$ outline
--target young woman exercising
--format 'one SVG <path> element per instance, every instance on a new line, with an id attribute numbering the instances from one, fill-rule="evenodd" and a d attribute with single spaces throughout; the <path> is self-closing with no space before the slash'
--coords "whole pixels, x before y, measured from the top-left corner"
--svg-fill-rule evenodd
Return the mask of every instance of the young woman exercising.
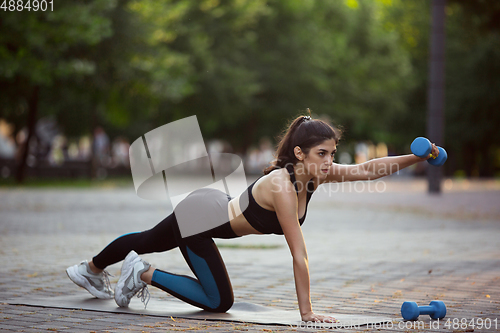
<path id="1" fill-rule="evenodd" d="M 175 213 L 171 214 L 150 230 L 124 235 L 113 241 L 89 262 L 85 261 L 70 267 L 66 271 L 71 280 L 88 291 L 97 298 L 113 298 L 107 272 L 103 269 L 124 259 L 120 277 L 114 292 L 115 302 L 122 307 L 127 307 L 132 297 L 138 293 L 144 302 L 148 295 L 147 284 L 157 287 L 190 304 L 212 312 L 224 312 L 231 308 L 234 300 L 232 288 L 224 263 L 212 238 L 235 238 L 250 234 L 284 234 L 293 259 L 293 270 L 300 313 L 303 321 L 335 321 L 333 317 L 315 314 L 312 309 L 310 297 L 310 284 L 307 252 L 301 228 L 306 216 L 308 203 L 313 192 L 323 183 L 334 182 L 372 180 L 388 175 L 428 158 L 420 158 L 412 154 L 400 156 L 379 158 L 357 165 L 341 165 L 332 162 L 339 139 L 339 133 L 323 120 L 312 120 L 309 116 L 300 116 L 293 120 L 280 140 L 272 165 L 264 170 L 264 175 L 251 184 L 244 193 L 248 195 L 248 206 L 242 203 L 242 195 L 232 198 L 218 190 L 205 188 L 194 191 L 180 203 L 198 209 L 204 207 L 227 210 L 228 221 L 213 229 L 185 238 L 181 237 Z M 153 267 L 137 255 L 142 254 L 166 251 L 178 247 L 196 278 L 167 272 Z M 433 143 L 432 153 L 435 157 L 440 153 Z"/>

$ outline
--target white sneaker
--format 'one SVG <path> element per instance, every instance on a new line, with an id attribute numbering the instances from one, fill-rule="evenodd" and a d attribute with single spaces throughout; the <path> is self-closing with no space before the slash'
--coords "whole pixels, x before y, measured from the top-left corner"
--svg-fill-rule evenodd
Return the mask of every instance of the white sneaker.
<path id="1" fill-rule="evenodd" d="M 108 276 L 111 275 L 105 270 L 101 273 L 97 274 L 92 272 L 90 268 L 87 260 L 80 262 L 80 264 L 69 267 L 66 270 L 67 275 L 74 283 L 90 292 L 94 296 L 101 299 L 109 299 L 113 298 L 113 292 L 111 289 L 109 280 Z"/>
<path id="2" fill-rule="evenodd" d="M 138 296 L 145 305 L 146 307 L 150 297 L 147 284 L 140 279 L 141 274 L 145 272 L 150 268 L 150 264 L 140 258 L 135 251 L 131 251 L 124 260 L 121 270 L 121 275 L 115 289 L 115 293 L 114 297 L 117 304 L 121 307 L 128 307 L 129 304 L 132 297 L 138 293 Z"/>

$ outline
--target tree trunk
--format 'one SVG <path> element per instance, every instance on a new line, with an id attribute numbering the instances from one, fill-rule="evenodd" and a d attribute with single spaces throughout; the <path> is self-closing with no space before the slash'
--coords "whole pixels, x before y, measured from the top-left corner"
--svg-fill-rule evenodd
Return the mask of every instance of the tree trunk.
<path id="1" fill-rule="evenodd" d="M 444 88 L 445 74 L 444 70 L 445 66 L 445 10 L 446 0 L 433 0 L 432 5 L 432 20 L 429 71 L 428 106 L 427 127 L 427 133 L 429 140 L 439 146 L 443 145 L 444 137 L 444 99 L 445 95 Z M 428 192 L 436 194 L 441 193 L 442 168 L 430 166 L 427 170 L 428 186 Z"/>
<path id="2" fill-rule="evenodd" d="M 23 183 L 25 177 L 26 171 L 26 167 L 27 159 L 29 152 L 29 145 L 34 134 L 37 119 L 39 94 L 39 86 L 35 86 L 30 97 L 28 105 L 28 116 L 27 123 L 28 133 L 27 138 L 24 143 L 22 149 L 21 159 L 19 162 L 16 178 L 18 183 Z"/>

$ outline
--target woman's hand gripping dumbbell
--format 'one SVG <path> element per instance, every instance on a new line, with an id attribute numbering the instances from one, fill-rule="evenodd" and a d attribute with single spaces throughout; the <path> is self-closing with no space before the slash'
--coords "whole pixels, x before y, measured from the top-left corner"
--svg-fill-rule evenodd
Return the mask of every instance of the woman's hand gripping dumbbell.
<path id="1" fill-rule="evenodd" d="M 436 166 L 440 166 L 444 164 L 447 158 L 447 152 L 441 147 L 436 146 L 435 144 L 430 142 L 427 138 L 421 137 L 417 137 L 412 143 L 410 148 L 413 154 L 423 159 L 426 159 L 429 164 Z"/>

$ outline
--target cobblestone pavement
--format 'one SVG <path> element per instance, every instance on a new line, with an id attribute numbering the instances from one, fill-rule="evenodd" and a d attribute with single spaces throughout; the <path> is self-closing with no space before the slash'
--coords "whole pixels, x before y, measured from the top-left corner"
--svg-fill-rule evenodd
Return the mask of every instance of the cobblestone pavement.
<path id="1" fill-rule="evenodd" d="M 500 187 L 498 182 L 446 182 L 444 195 L 432 196 L 425 193 L 425 182 L 418 180 L 390 180 L 383 184 L 372 182 L 356 188 L 324 185 L 313 195 L 303 229 L 309 253 L 313 309 L 320 313 L 388 316 L 394 319 L 393 327 L 364 327 L 336 331 L 464 331 L 487 332 L 500 331 Z M 170 212 L 163 202 L 144 201 L 137 197 L 132 188 L 102 189 L 28 189 L 2 188 L 0 192 L 0 331 L 114 332 L 217 331 L 288 331 L 311 332 L 319 329 L 227 322 L 206 321 L 9 305 L 4 300 L 30 295 L 51 297 L 57 295 L 86 293 L 67 278 L 65 268 L 84 259 L 89 259 L 120 234 L 151 228 Z M 261 236 L 254 235 L 232 240 L 216 240 L 232 281 L 236 301 L 245 301 L 278 308 L 298 311 L 294 286 L 291 257 L 283 237 L 272 235 Z M 443 300 L 449 309 L 445 321 L 430 321 L 428 316 L 421 316 L 417 322 L 399 322 L 402 301 L 411 300 L 426 306 L 433 299 Z M 191 274 L 178 249 L 170 252 L 143 256 L 154 266 L 180 274 Z M 120 263 L 109 267 L 113 284 L 118 280 Z M 170 295 L 150 286 L 152 297 L 172 299 Z"/>

